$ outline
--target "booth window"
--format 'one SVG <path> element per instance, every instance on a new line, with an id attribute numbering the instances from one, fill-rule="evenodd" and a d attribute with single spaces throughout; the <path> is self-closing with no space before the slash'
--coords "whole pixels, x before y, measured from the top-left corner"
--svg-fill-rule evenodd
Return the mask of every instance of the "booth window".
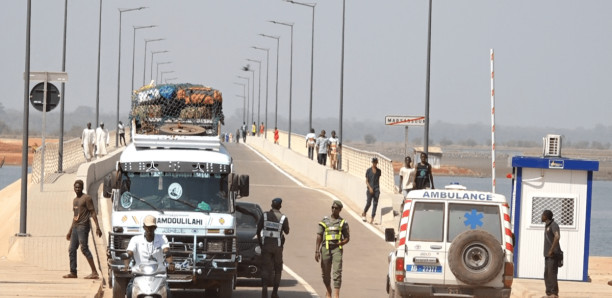
<path id="1" fill-rule="evenodd" d="M 531 224 L 536 225 L 542 225 L 541 218 L 542 212 L 547 209 L 553 211 L 553 217 L 559 226 L 573 227 L 575 224 L 575 216 L 576 202 L 575 198 L 565 197 L 533 197 L 532 204 L 532 209 Z"/>

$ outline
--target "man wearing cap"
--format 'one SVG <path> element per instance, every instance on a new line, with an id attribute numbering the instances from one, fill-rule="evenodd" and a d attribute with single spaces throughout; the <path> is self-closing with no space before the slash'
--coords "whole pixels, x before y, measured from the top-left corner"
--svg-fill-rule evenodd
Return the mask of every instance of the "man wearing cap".
<path id="1" fill-rule="evenodd" d="M 315 249 L 315 261 L 318 262 L 321 260 L 321 265 L 323 282 L 326 287 L 326 298 L 332 298 L 331 279 L 333 274 L 334 291 L 333 298 L 339 298 L 339 294 L 342 280 L 342 265 L 343 249 L 350 239 L 349 224 L 339 215 L 343 207 L 342 201 L 334 200 L 332 204 L 332 212 L 331 217 L 324 217 L 317 227 L 318 228 Z"/>
<path id="2" fill-rule="evenodd" d="M 271 210 L 263 213 L 263 215 L 259 220 L 257 227 L 257 236 L 262 253 L 262 297 L 267 297 L 267 288 L 271 279 L 273 282 L 273 290 L 271 296 L 273 298 L 278 298 L 278 289 L 280 284 L 283 267 L 283 259 L 282 255 L 285 238 L 284 234 L 289 234 L 289 225 L 287 217 L 280 212 L 282 205 L 282 198 L 274 198 L 271 204 Z"/>
<path id="3" fill-rule="evenodd" d="M 96 130 L 96 142 L 95 140 L 96 148 L 96 156 L 99 158 L 107 154 L 107 145 L 108 147 L 110 141 L 108 129 L 104 129 L 104 124 L 105 123 L 101 122 L 99 127 Z"/>
<path id="4" fill-rule="evenodd" d="M 90 218 L 93 218 L 96 225 L 96 233 L 99 238 L 103 235 L 99 225 L 96 214 L 93 202 L 91 197 L 83 192 L 84 184 L 82 180 L 76 180 L 73 186 L 76 196 L 73 200 L 73 216 L 72 223 L 68 232 L 66 238 L 70 243 L 69 249 L 70 269 L 70 273 L 62 277 L 65 278 L 77 278 L 77 250 L 80 246 L 82 252 L 85 256 L 91 268 L 91 274 L 83 278 L 86 279 L 98 279 L 99 277 L 94 261 L 93 256 L 88 246 L 88 237 L 91 227 Z"/>
<path id="5" fill-rule="evenodd" d="M 376 213 L 377 206 L 380 193 L 380 189 L 379 182 L 381 174 L 381 170 L 377 168 L 378 161 L 377 157 L 372 157 L 372 166 L 366 170 L 366 174 L 365 174 L 367 189 L 366 194 L 367 198 L 366 205 L 362 214 L 362 219 L 365 223 L 366 219 L 366 215 L 371 205 L 372 205 L 372 209 L 371 218 L 369 222 L 373 223 Z"/>
<path id="6" fill-rule="evenodd" d="M 127 247 L 127 253 L 130 258 L 124 261 L 125 266 L 125 270 L 128 270 L 130 259 L 134 259 L 134 266 L 139 266 L 143 262 L 153 259 L 159 264 L 163 264 L 164 260 L 164 255 L 169 251 L 169 244 L 165 235 L 155 234 L 155 231 L 157 227 L 155 217 L 151 215 L 147 215 L 144 219 L 143 224 L 144 234 L 132 237 Z M 167 256 L 166 261 L 168 264 L 168 272 L 174 272 L 174 265 L 172 262 L 172 256 Z M 128 284 L 126 290 L 128 298 L 131 298 L 133 282 L 133 278 Z M 167 292 L 167 297 L 171 297 L 170 289 L 166 284 Z"/>

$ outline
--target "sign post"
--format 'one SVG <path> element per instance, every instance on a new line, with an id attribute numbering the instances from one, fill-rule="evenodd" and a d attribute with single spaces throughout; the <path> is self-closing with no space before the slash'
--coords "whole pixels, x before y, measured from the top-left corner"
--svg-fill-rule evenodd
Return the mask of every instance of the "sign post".
<path id="1" fill-rule="evenodd" d="M 55 82 L 53 81 L 62 82 L 67 82 L 68 78 L 67 73 L 63 72 L 30 72 L 29 81 L 44 81 L 36 85 L 30 92 L 30 100 L 33 106 L 38 110 L 43 112 L 41 150 L 41 172 L 40 191 L 43 191 L 44 180 L 45 146 L 46 113 L 56 107 L 59 102 L 60 95 L 58 89 L 53 85 L 48 82 Z M 42 92 L 42 98 L 41 95 L 41 90 Z"/>
<path id="2" fill-rule="evenodd" d="M 405 152 L 404 156 L 407 156 L 408 146 L 408 138 L 409 126 L 424 126 L 425 122 L 425 116 L 385 116 L 385 125 L 398 126 L 405 126 Z"/>

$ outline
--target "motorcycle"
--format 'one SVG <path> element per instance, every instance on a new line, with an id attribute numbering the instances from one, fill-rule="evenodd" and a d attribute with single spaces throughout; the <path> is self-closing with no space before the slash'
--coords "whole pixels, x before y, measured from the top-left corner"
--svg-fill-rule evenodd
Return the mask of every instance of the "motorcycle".
<path id="1" fill-rule="evenodd" d="M 142 262 L 137 266 L 131 266 L 131 272 L 133 276 L 133 280 L 131 290 L 131 297 L 143 297 L 168 298 L 169 290 L 167 282 L 167 275 L 165 265 L 161 264 L 154 260 L 150 260 L 146 262 Z M 129 259 L 129 255 L 126 254 L 122 254 L 121 259 Z"/>

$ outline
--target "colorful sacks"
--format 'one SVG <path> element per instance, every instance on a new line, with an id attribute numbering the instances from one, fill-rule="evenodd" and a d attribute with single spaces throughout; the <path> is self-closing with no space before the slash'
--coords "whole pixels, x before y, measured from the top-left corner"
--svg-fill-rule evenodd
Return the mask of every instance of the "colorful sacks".
<path id="1" fill-rule="evenodd" d="M 158 89 L 157 88 L 153 88 L 138 93 L 138 99 L 139 103 L 143 103 L 155 100 L 160 98 L 160 93 Z"/>
<path id="2" fill-rule="evenodd" d="M 157 105 L 142 105 L 135 107 L 132 112 L 132 116 L 135 117 L 139 119 L 156 118 L 161 117 L 161 106 Z"/>
<path id="3" fill-rule="evenodd" d="M 164 85 L 159 88 L 159 94 L 164 98 L 168 100 L 173 99 L 176 97 L 176 89 L 174 86 L 170 85 Z"/>

